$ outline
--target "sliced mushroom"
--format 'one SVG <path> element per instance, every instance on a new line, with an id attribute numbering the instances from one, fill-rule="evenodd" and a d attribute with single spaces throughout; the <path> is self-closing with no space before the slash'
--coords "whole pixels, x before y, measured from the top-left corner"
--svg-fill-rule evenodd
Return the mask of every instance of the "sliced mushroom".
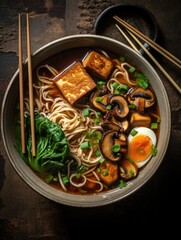
<path id="1" fill-rule="evenodd" d="M 126 135 L 122 133 L 120 134 L 115 130 L 112 130 L 108 131 L 104 134 L 101 142 L 100 143 L 100 147 L 101 151 L 105 158 L 109 159 L 110 160 L 115 162 L 120 160 L 122 156 L 123 153 L 127 152 L 127 137 Z M 115 152 L 113 152 L 113 145 L 115 145 L 118 144 L 120 145 L 120 147 L 119 151 Z"/>
<path id="2" fill-rule="evenodd" d="M 127 116 L 129 112 L 129 108 L 128 104 L 126 100 L 123 96 L 117 95 L 111 95 L 113 96 L 109 98 L 109 102 L 112 106 L 113 104 L 113 111 L 115 116 L 119 118 L 123 118 Z"/>
<path id="3" fill-rule="evenodd" d="M 120 154 L 114 154 L 112 151 L 112 147 L 114 144 L 114 140 L 117 134 L 117 131 L 113 130 L 111 130 L 107 132 L 103 135 L 102 141 L 100 143 L 100 149 L 105 158 L 106 158 L 112 161 L 119 161 L 120 159 Z"/>
<path id="4" fill-rule="evenodd" d="M 111 110 L 107 112 L 104 117 L 105 121 L 105 127 L 103 123 L 102 125 L 103 129 L 106 130 L 110 129 L 115 130 L 122 132 L 126 132 L 128 129 L 129 125 L 129 121 L 125 118 L 119 119 L 119 120 L 115 118 L 114 113 L 114 112 L 115 111 Z M 118 127 L 114 126 L 117 125 Z M 110 123 L 110 128 L 109 126 Z"/>
<path id="5" fill-rule="evenodd" d="M 103 118 L 104 118 L 105 121 L 110 121 L 115 123 L 115 121 L 116 121 L 114 117 L 113 112 L 114 111 L 111 110 L 107 111 Z"/>
<path id="6" fill-rule="evenodd" d="M 106 121 L 101 124 L 101 125 L 104 130 L 105 131 L 114 130 L 118 132 L 120 129 L 120 127 L 116 124 L 110 121 Z"/>
<path id="7" fill-rule="evenodd" d="M 126 132 L 128 130 L 129 126 L 129 121 L 125 118 L 126 119 L 122 119 L 121 122 L 121 132 Z"/>
<path id="8" fill-rule="evenodd" d="M 155 102 L 155 97 L 153 92 L 149 89 L 144 89 L 140 87 L 135 87 L 130 90 L 128 96 L 128 102 L 135 105 L 139 111 L 143 112 L 145 108 L 151 107 Z"/>
<path id="9" fill-rule="evenodd" d="M 115 138 L 114 144 L 116 144 L 120 145 L 120 153 L 123 154 L 121 153 L 126 153 L 127 151 L 127 137 L 124 133 L 120 133 L 119 135 L 118 133 L 118 138 Z"/>
<path id="10" fill-rule="evenodd" d="M 132 178 L 137 176 L 138 172 L 138 170 L 137 166 L 133 163 L 126 159 L 122 159 L 124 160 L 121 160 L 119 164 L 120 164 L 119 171 L 120 169 L 120 175 L 123 179 L 127 180 L 132 179 Z"/>
<path id="11" fill-rule="evenodd" d="M 92 106 L 98 110 L 99 110 L 103 112 L 107 112 L 107 109 L 106 108 L 108 104 L 108 98 L 110 94 L 105 91 L 107 90 L 103 89 L 99 89 L 95 91 L 94 91 L 91 96 L 90 98 L 90 102 Z"/>
<path id="12" fill-rule="evenodd" d="M 110 111 L 107 111 L 103 118 L 104 118 L 105 121 L 104 122 L 102 125 L 103 129 L 106 130 L 112 130 L 110 129 L 118 131 L 121 129 L 121 125 L 119 121 L 116 119 L 115 119 L 114 115 L 113 110 L 108 110 Z"/>

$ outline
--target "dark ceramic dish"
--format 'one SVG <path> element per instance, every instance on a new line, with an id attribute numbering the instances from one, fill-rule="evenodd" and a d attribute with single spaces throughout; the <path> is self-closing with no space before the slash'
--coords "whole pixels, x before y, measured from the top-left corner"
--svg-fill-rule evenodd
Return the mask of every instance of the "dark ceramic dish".
<path id="1" fill-rule="evenodd" d="M 115 25 L 118 22 L 112 17 L 116 15 L 136 28 L 154 41 L 157 41 L 158 35 L 158 25 L 152 13 L 144 7 L 143 6 L 135 5 L 127 5 L 117 4 L 119 5 L 114 5 L 109 7 L 102 12 L 98 17 L 95 23 L 95 26 L 94 30 L 95 34 L 100 35 L 102 35 L 113 38 L 117 40 L 125 43 L 125 41 L 126 41 L 118 30 Z"/>

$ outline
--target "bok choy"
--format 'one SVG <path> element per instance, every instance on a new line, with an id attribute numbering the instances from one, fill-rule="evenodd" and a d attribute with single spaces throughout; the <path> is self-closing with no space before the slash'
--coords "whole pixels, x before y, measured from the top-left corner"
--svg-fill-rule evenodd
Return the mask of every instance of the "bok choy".
<path id="1" fill-rule="evenodd" d="M 65 162 L 67 157 L 69 153 L 69 147 L 64 133 L 60 127 L 60 125 L 49 120 L 41 114 L 35 112 L 35 126 L 36 148 L 36 155 L 34 158 L 31 153 L 32 145 L 31 131 L 30 124 L 30 116 L 26 117 L 25 125 L 26 137 L 26 142 L 27 150 L 24 156 L 21 154 L 23 158 L 31 168 L 37 172 L 42 173 L 51 173 L 56 171 L 59 169 L 65 169 L 66 165 Z M 20 131 L 16 131 L 17 135 L 18 133 Z M 20 150 L 20 145 L 19 147 Z M 19 143 L 20 144 L 20 140 Z"/>

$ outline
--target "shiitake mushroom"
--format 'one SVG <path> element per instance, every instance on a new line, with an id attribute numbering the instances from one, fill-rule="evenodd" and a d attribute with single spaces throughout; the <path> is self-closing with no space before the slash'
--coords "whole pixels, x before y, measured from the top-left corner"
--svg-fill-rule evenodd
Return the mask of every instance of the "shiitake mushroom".
<path id="1" fill-rule="evenodd" d="M 156 100 L 153 92 L 149 89 L 144 89 L 140 87 L 135 87 L 131 89 L 130 90 L 127 99 L 130 104 L 134 104 L 137 108 L 138 111 L 144 112 L 144 109 L 147 108 L 151 107 L 155 102 L 155 100 Z"/>
<path id="2" fill-rule="evenodd" d="M 119 162 L 119 167 L 120 175 L 123 179 L 127 180 L 132 179 L 132 178 L 137 176 L 138 172 L 138 168 L 137 167 L 134 163 L 129 161 L 130 160 L 124 159 Z"/>
<path id="3" fill-rule="evenodd" d="M 127 136 L 123 133 L 119 133 L 115 130 L 111 130 L 109 131 L 108 131 L 104 134 L 102 139 L 100 143 L 100 149 L 102 153 L 105 158 L 115 162 L 119 161 L 122 157 L 122 156 L 127 150 Z M 120 147 L 118 151 L 114 152 L 113 150 L 113 146 L 114 146 L 117 145 Z"/>

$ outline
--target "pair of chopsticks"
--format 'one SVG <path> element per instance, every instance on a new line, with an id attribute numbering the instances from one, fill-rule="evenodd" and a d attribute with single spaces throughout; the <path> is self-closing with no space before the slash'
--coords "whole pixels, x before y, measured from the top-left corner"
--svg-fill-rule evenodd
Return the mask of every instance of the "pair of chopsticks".
<path id="1" fill-rule="evenodd" d="M 24 103 L 23 84 L 23 59 L 22 40 L 22 23 L 21 19 L 22 17 L 20 13 L 18 16 L 18 43 L 19 63 L 19 86 L 20 106 L 20 113 L 21 133 L 21 141 L 22 153 L 26 153 L 25 143 L 26 145 L 25 138 L 24 117 Z M 29 14 L 27 12 L 26 16 L 26 20 L 27 48 L 28 71 L 28 78 L 29 92 L 30 112 L 31 131 L 32 143 L 32 156 L 36 156 L 36 152 L 35 135 L 34 113 L 33 94 L 33 90 L 32 71 L 31 52 L 30 30 L 29 18 Z"/>
<path id="2" fill-rule="evenodd" d="M 140 31 L 129 24 L 122 19 L 117 16 L 113 16 L 113 18 L 125 28 L 129 34 L 134 40 L 145 52 L 150 58 L 157 66 L 172 84 L 178 91 L 181 95 L 181 89 L 179 86 L 173 79 L 160 64 L 153 56 L 144 46 L 138 39 L 137 37 L 138 37 L 144 41 L 165 57 L 178 67 L 181 68 L 181 61 L 176 57 L 165 49 L 163 48 L 155 42 L 141 32 Z M 132 47 L 133 49 L 139 53 L 140 53 L 136 46 L 134 44 L 131 40 L 124 32 L 119 26 L 117 23 L 116 26 L 120 32 L 125 38 Z"/>

